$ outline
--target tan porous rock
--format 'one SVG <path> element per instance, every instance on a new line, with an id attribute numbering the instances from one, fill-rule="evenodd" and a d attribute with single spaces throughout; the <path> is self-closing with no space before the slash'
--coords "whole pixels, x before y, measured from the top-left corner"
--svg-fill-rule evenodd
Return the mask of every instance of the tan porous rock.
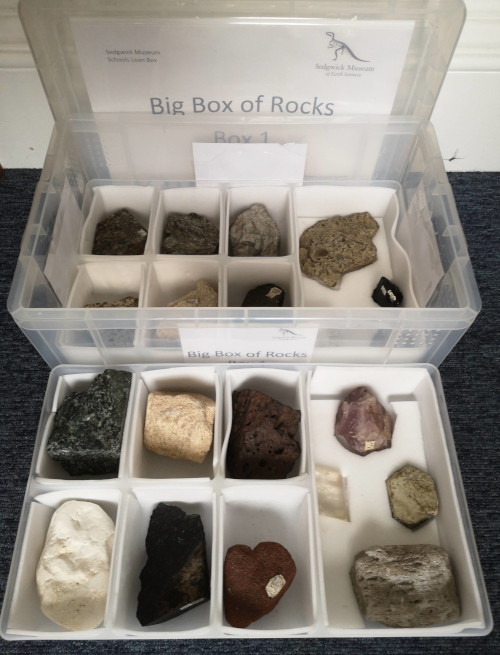
<path id="1" fill-rule="evenodd" d="M 47 532 L 45 544 L 36 571 L 36 581 L 42 612 L 55 623 L 69 630 L 87 630 L 95 628 L 103 621 L 107 598 L 111 557 L 114 538 L 114 523 L 101 507 L 92 502 L 71 500 L 64 503 L 54 513 Z"/>
<path id="2" fill-rule="evenodd" d="M 197 284 L 195 288 L 183 296 L 173 301 L 168 304 L 169 307 L 218 307 L 218 294 L 209 283 L 201 279 Z"/>
<path id="3" fill-rule="evenodd" d="M 202 463 L 210 449 L 212 443 L 215 412 L 215 402 L 210 398 L 198 393 L 182 393 L 166 391 L 155 391 L 150 393 L 148 397 L 144 430 L 144 444 L 147 449 L 157 454 L 173 458 Z"/>

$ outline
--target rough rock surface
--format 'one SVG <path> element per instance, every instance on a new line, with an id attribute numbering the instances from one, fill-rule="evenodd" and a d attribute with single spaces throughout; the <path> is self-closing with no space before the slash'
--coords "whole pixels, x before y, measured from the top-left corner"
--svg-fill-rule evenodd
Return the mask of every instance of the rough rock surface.
<path id="1" fill-rule="evenodd" d="M 58 462 L 71 475 L 84 475 L 117 474 L 119 463 L 124 422 L 126 414 L 132 374 L 127 371 L 108 369 L 96 376 L 86 390 L 69 394 L 58 409 L 54 421 L 54 426 L 47 445 L 47 455 Z"/>
<path id="2" fill-rule="evenodd" d="M 185 214 L 174 212 L 168 214 L 164 227 L 163 238 L 161 249 L 161 254 L 192 255 L 206 255 L 217 254 L 219 243 L 219 230 L 210 220 L 203 216 L 193 213 Z"/>
<path id="3" fill-rule="evenodd" d="M 372 298 L 374 302 L 383 307 L 399 307 L 403 301 L 403 295 L 398 286 L 384 277 L 381 277 L 377 285 L 372 294 Z"/>
<path id="4" fill-rule="evenodd" d="M 215 403 L 212 399 L 201 394 L 194 393 L 190 394 L 164 391 L 149 392 L 148 397 L 144 430 L 144 445 L 150 451 L 176 459 L 188 460 L 198 463 L 203 462 L 212 445 L 215 410 Z"/>
<path id="5" fill-rule="evenodd" d="M 393 421 L 390 415 L 371 392 L 365 387 L 357 387 L 346 396 L 339 406 L 336 417 L 334 433 L 341 444 L 347 449 L 362 456 L 391 447 L 393 427 Z"/>
<path id="6" fill-rule="evenodd" d="M 173 301 L 168 304 L 169 307 L 218 307 L 218 293 L 212 288 L 210 284 L 203 280 L 200 280 L 194 289 L 183 296 Z"/>
<path id="7" fill-rule="evenodd" d="M 335 216 L 319 221 L 302 233 L 299 243 L 299 259 L 302 272 L 308 277 L 316 279 L 327 286 L 334 288 L 345 273 L 364 267 L 377 260 L 377 250 L 372 240 L 379 228 L 378 222 L 367 212 L 348 215 L 347 217 Z"/>
<path id="8" fill-rule="evenodd" d="M 261 542 L 253 550 L 245 545 L 236 545 L 229 548 L 224 561 L 224 579 L 223 584 L 224 610 L 226 619 L 232 627 L 243 628 L 256 621 L 273 610 L 281 599 L 292 583 L 296 573 L 296 566 L 289 552 L 281 545 L 275 542 Z"/>
<path id="9" fill-rule="evenodd" d="M 45 544 L 36 571 L 36 582 L 42 611 L 50 620 L 69 630 L 86 630 L 95 628 L 103 621 L 107 598 L 110 567 L 114 536 L 114 524 L 108 515 L 95 503 L 72 500 L 64 503 L 54 513 L 47 532 Z"/>
<path id="10" fill-rule="evenodd" d="M 210 596 L 210 580 L 206 554 L 206 547 L 204 529 L 200 516 L 195 514 L 188 515 L 178 507 L 160 502 L 155 508 L 151 516 L 146 541 L 147 562 L 140 575 L 141 587 L 138 598 L 137 617 L 142 626 L 152 625 L 164 622 L 209 600 Z"/>
<path id="11" fill-rule="evenodd" d="M 233 417 L 227 452 L 227 468 L 230 477 L 242 479 L 284 479 L 292 469 L 301 452 L 300 443 L 295 439 L 301 416 L 300 411 L 287 406 L 265 394 L 254 390 L 245 389 L 233 392 L 232 402 L 233 406 Z"/>
<path id="12" fill-rule="evenodd" d="M 458 619 L 460 615 L 460 604 L 448 554 L 443 548 L 433 545 L 420 544 L 416 545 L 397 545 L 373 547 L 356 555 L 351 572 L 352 585 L 360 610 L 368 621 L 376 621 L 391 627 L 421 627 L 450 622 Z"/>
<path id="13" fill-rule="evenodd" d="M 280 233 L 277 224 L 267 211 L 266 207 L 263 204 L 255 203 L 248 209 L 240 214 L 231 225 L 229 232 L 231 248 L 234 256 L 246 257 L 259 256 L 279 256 Z"/>
<path id="14" fill-rule="evenodd" d="M 85 308 L 95 308 L 118 307 L 138 307 L 138 298 L 131 296 L 127 296 L 120 299 L 88 304 L 84 305 Z"/>
<path id="15" fill-rule="evenodd" d="M 147 238 L 147 231 L 137 220 L 130 210 L 124 208 L 115 212 L 97 224 L 94 239 L 92 254 L 97 255 L 139 255 L 143 254 Z"/>
<path id="16" fill-rule="evenodd" d="M 438 514 L 438 499 L 433 479 L 429 474 L 411 465 L 407 465 L 393 474 L 386 480 L 386 484 L 392 515 L 397 520 L 407 527 L 413 529 L 417 528 Z"/>
<path id="17" fill-rule="evenodd" d="M 241 307 L 279 307 L 283 306 L 285 295 L 284 290 L 276 285 L 272 284 L 263 284 L 251 290 L 247 293 Z"/>

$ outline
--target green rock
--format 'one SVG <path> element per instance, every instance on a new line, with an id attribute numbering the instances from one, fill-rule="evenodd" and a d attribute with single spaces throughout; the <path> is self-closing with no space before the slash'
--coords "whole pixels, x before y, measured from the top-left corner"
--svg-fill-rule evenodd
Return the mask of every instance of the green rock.
<path id="1" fill-rule="evenodd" d="M 66 472 L 71 476 L 117 474 L 119 465 L 123 428 L 127 407 L 132 374 L 126 371 L 108 369 L 94 378 L 87 390 L 79 392 L 74 392 L 67 396 L 56 413 L 53 430 L 47 445 L 47 453 L 49 457 L 59 462 Z"/>

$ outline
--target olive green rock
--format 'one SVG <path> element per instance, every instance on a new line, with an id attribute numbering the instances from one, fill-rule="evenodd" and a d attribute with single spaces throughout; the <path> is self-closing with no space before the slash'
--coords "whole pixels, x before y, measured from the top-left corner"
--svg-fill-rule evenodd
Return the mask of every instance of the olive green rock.
<path id="1" fill-rule="evenodd" d="M 407 465 L 390 476 L 386 481 L 386 485 L 393 518 L 409 528 L 414 529 L 419 527 L 437 515 L 439 503 L 433 479 L 429 474 L 411 465 Z"/>

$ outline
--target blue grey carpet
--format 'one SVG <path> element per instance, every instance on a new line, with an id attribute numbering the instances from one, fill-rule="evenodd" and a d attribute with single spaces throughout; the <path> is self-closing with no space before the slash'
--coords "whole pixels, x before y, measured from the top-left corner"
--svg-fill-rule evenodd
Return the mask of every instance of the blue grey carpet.
<path id="1" fill-rule="evenodd" d="M 500 519 L 499 512 L 499 416 L 498 385 L 499 339 L 498 334 L 499 240 L 500 173 L 457 173 L 449 175 L 468 245 L 483 304 L 483 310 L 473 325 L 440 367 L 449 414 L 476 540 L 494 618 L 498 618 L 499 600 L 498 577 Z M 1 334 L 0 401 L 1 434 L 0 531 L 0 599 L 3 597 L 29 470 L 32 450 L 49 370 L 4 309 L 35 187 L 40 175 L 40 170 L 12 169 L 5 171 L 0 184 L 0 278 Z M 245 640 L 66 642 L 0 642 L 0 652 L 7 655 L 33 653 L 60 655 L 68 653 L 76 655 L 160 653 L 194 655 L 205 653 L 253 653 L 257 651 L 264 655 L 327 653 L 386 655 L 426 653 L 432 655 L 445 653 L 498 655 L 500 651 L 500 630 L 494 629 L 490 636 L 473 638 L 392 639 L 333 639 Z"/>

